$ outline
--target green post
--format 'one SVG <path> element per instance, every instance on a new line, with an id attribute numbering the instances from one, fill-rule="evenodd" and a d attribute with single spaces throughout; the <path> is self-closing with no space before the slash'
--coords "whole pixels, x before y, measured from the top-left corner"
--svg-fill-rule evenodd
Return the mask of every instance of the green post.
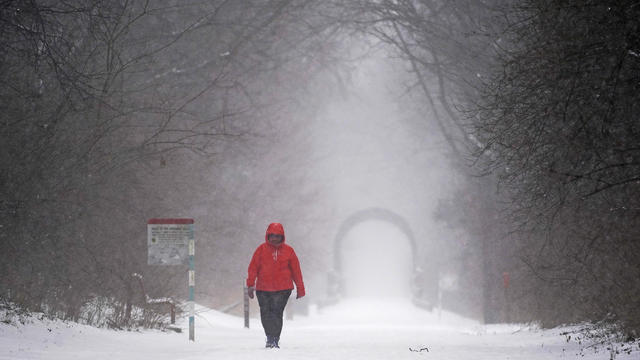
<path id="1" fill-rule="evenodd" d="M 190 224 L 189 239 L 189 305 L 190 309 L 189 320 L 189 340 L 195 341 L 195 326 L 194 322 L 195 312 L 195 263 L 194 259 L 195 255 L 194 224 Z"/>

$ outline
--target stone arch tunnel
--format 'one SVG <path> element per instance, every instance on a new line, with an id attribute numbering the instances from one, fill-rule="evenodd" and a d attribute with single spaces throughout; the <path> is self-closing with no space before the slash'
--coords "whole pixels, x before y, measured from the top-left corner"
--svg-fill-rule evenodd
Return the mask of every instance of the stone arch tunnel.
<path id="1" fill-rule="evenodd" d="M 391 210 L 377 207 L 360 210 L 353 213 L 341 222 L 333 240 L 333 266 L 328 275 L 328 292 L 326 301 L 322 301 L 324 305 L 336 303 L 346 294 L 345 283 L 345 268 L 343 261 L 344 246 L 350 232 L 361 224 L 373 221 L 385 223 L 394 227 L 405 237 L 410 253 L 410 260 L 411 275 L 408 281 L 413 302 L 419 306 L 430 309 L 433 303 L 425 289 L 429 287 L 429 282 L 423 273 L 420 254 L 420 242 L 416 239 L 411 227 L 404 217 Z"/>

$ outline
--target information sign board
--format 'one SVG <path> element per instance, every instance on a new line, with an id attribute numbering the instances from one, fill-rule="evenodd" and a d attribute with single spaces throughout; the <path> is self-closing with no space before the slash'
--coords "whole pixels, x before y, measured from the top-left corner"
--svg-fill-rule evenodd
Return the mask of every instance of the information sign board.
<path id="1" fill-rule="evenodd" d="M 189 265 L 190 244 L 193 239 L 193 219 L 150 219 L 147 225 L 148 265 Z"/>

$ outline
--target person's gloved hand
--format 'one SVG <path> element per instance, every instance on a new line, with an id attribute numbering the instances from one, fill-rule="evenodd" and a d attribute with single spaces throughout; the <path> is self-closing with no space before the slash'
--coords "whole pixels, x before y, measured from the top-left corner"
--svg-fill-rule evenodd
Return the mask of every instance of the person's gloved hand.
<path id="1" fill-rule="evenodd" d="M 305 290 L 303 289 L 297 289 L 296 294 L 297 292 L 296 297 L 296 299 L 299 299 L 305 296 Z"/>
<path id="2" fill-rule="evenodd" d="M 248 293 L 248 297 L 251 299 L 255 298 L 254 297 L 254 292 L 255 288 L 253 287 L 248 287 L 247 291 Z"/>

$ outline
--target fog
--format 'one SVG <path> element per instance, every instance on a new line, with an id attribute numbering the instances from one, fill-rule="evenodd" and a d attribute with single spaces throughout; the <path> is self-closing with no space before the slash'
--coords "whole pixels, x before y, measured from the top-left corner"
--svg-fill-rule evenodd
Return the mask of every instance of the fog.
<path id="1" fill-rule="evenodd" d="M 305 125 L 288 137 L 281 148 L 269 150 L 273 157 L 284 161 L 278 165 L 278 176 L 283 182 L 290 174 L 305 173 L 303 183 L 297 185 L 314 194 L 310 203 L 302 204 L 304 214 L 296 215 L 296 208 L 282 220 L 277 212 L 264 214 L 266 218 L 275 219 L 294 229 L 290 245 L 301 247 L 303 271 L 309 282 L 309 302 L 322 304 L 335 299 L 330 289 L 337 286 L 338 298 L 403 298 L 409 301 L 419 299 L 434 306 L 437 290 L 438 272 L 458 271 L 455 261 L 447 263 L 446 258 L 454 256 L 460 239 L 455 239 L 453 249 L 446 244 L 455 237 L 444 222 L 437 221 L 434 217 L 439 200 L 447 198 L 455 188 L 457 176 L 448 158 L 446 143 L 436 130 L 432 121 L 422 116 L 406 94 L 407 78 L 402 63 L 389 57 L 388 50 L 379 50 L 363 60 L 354 61 L 348 77 L 344 80 L 340 93 L 310 94 L 306 99 L 323 104 L 313 118 L 305 118 Z M 362 211 L 365 215 L 353 224 L 344 225 L 351 216 L 358 216 Z M 300 167 L 300 144 L 304 144 L 304 157 L 308 159 Z M 372 208 L 392 215 L 366 215 Z M 465 311 L 478 316 L 474 307 Z M 287 195 L 283 195 L 276 201 L 286 201 Z M 346 234 L 338 234 L 340 228 L 345 227 Z M 399 229 L 399 220 L 407 229 Z M 309 232 L 297 232 L 303 227 Z M 411 232 L 411 240 L 404 231 Z"/>
<path id="2" fill-rule="evenodd" d="M 640 290 L 638 118 L 638 7 L 634 1 L 564 7 L 554 2 L 488 0 L 434 1 L 238 1 L 162 0 L 113 2 L 7 2 L 2 7 L 0 94 L 3 101 L 0 122 L 0 297 L 34 312 L 113 328 L 162 326 L 167 311 L 148 299 L 167 299 L 184 306 L 187 297 L 186 264 L 161 266 L 148 263 L 146 224 L 152 218 L 186 218 L 195 221 L 196 302 L 239 315 L 248 263 L 270 222 L 281 222 L 301 262 L 308 294 L 293 311 L 303 314 L 312 308 L 329 309 L 356 299 L 398 297 L 427 313 L 439 308 L 485 322 L 538 321 L 545 326 L 586 321 L 609 324 L 628 335 L 640 332 L 640 309 L 635 301 Z M 103 304 L 104 310 L 94 314 L 95 304 Z"/>
<path id="3" fill-rule="evenodd" d="M 401 69 L 391 61 L 380 58 L 373 58 L 356 64 L 350 83 L 345 90 L 345 96 L 327 104 L 323 112 L 308 130 L 319 161 L 313 166 L 318 170 L 319 180 L 326 183 L 331 198 L 342 208 L 355 210 L 373 206 L 393 208 L 409 217 L 424 209 L 432 209 L 439 196 L 446 192 L 452 176 L 444 155 L 446 148 L 428 119 L 417 119 L 411 108 L 403 107 L 401 93 L 403 86 Z M 430 216 L 426 216 L 423 221 L 430 221 Z"/>
<path id="4" fill-rule="evenodd" d="M 411 299 L 411 283 L 413 268 L 412 250 L 408 240 L 404 234 L 392 225 L 379 221 L 366 221 L 354 227 L 348 234 L 342 245 L 343 249 L 341 257 L 345 291 L 345 297 L 381 299 L 391 299 L 398 298 Z"/>

